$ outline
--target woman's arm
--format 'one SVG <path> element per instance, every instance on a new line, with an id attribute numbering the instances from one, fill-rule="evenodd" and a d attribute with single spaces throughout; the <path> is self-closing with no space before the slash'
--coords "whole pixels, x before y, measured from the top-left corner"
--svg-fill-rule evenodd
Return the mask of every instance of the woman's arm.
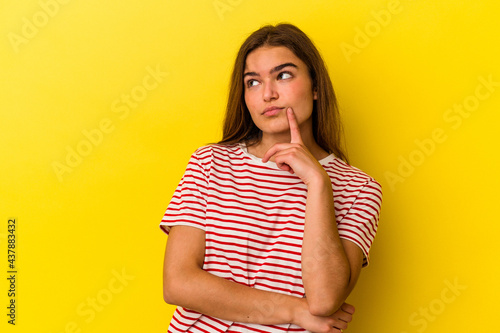
<path id="1" fill-rule="evenodd" d="M 333 196 L 331 181 L 327 173 L 303 143 L 297 121 L 291 107 L 287 112 L 292 142 L 273 145 L 264 155 L 263 162 L 267 161 L 273 156 L 279 168 L 295 174 L 302 179 L 307 186 L 308 190 L 306 206 L 304 235 L 302 249 L 302 278 L 310 311 L 313 315 L 328 316 L 336 312 L 341 306 L 353 288 L 360 273 L 363 257 L 361 249 L 351 241 L 340 241 L 336 223 Z"/>
<path id="2" fill-rule="evenodd" d="M 311 313 L 316 315 L 327 316 L 337 311 L 353 289 L 359 276 L 363 261 L 363 254 L 359 246 L 348 240 L 340 240 L 335 218 L 332 187 L 330 179 L 322 181 L 311 182 L 308 186 L 304 235 L 302 250 L 302 277 Z"/>
<path id="3" fill-rule="evenodd" d="M 262 324 L 267 325 L 292 323 L 311 331 L 318 332 L 335 332 L 346 328 L 352 317 L 353 308 L 347 304 L 334 315 L 326 317 L 322 316 L 315 316 L 311 314 L 306 300 L 292 296 L 260 290 L 229 281 L 206 272 L 202 269 L 203 265 L 205 248 L 205 235 L 203 230 L 187 226 L 173 226 L 170 231 L 165 254 L 164 269 L 164 298 L 167 303 L 179 305 L 207 315 L 226 320 L 238 322 Z"/>

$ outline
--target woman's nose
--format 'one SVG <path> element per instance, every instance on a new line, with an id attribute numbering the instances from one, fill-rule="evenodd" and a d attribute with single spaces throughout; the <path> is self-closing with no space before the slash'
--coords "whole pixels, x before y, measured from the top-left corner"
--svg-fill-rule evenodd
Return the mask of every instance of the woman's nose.
<path id="1" fill-rule="evenodd" d="M 274 83 L 272 82 L 267 82 L 264 84 L 263 97 L 264 101 L 270 101 L 278 98 L 279 96 L 278 92 Z"/>

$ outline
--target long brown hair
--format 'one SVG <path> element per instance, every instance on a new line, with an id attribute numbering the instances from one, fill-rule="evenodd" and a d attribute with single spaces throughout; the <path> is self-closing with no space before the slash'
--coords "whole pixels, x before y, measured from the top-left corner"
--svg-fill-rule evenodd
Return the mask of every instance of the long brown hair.
<path id="1" fill-rule="evenodd" d="M 312 82 L 313 90 L 317 91 L 317 98 L 314 102 L 312 115 L 313 119 L 313 131 L 314 137 L 319 146 L 326 151 L 334 154 L 346 162 L 349 162 L 343 146 L 343 132 L 336 98 L 330 78 L 324 62 L 319 52 L 307 35 L 294 25 L 282 23 L 275 26 L 267 25 L 252 33 L 244 42 L 240 48 L 235 61 L 230 83 L 229 94 L 223 128 L 223 137 L 219 144 L 233 144 L 241 142 L 245 142 L 249 145 L 260 142 L 262 132 L 254 123 L 247 108 L 244 97 L 243 75 L 247 57 L 250 52 L 262 46 L 285 46 L 290 50 L 307 65 Z"/>

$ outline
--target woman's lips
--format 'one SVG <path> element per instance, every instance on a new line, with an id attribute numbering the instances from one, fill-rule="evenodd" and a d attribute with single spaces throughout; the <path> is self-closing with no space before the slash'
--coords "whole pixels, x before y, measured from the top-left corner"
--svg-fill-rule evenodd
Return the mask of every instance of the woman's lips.
<path id="1" fill-rule="evenodd" d="M 269 117 L 277 115 L 284 107 L 268 107 L 270 108 L 266 108 L 262 114 L 263 115 Z"/>

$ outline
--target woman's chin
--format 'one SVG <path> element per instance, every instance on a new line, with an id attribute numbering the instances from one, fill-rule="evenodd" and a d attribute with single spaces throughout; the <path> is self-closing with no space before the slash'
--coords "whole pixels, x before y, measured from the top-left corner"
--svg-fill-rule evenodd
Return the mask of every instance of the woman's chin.
<path id="1" fill-rule="evenodd" d="M 290 131 L 287 123 L 286 127 L 279 128 L 275 128 L 262 131 L 262 136 L 265 137 L 270 138 L 274 138 L 280 142 L 284 140 L 289 140 L 290 136 Z"/>

